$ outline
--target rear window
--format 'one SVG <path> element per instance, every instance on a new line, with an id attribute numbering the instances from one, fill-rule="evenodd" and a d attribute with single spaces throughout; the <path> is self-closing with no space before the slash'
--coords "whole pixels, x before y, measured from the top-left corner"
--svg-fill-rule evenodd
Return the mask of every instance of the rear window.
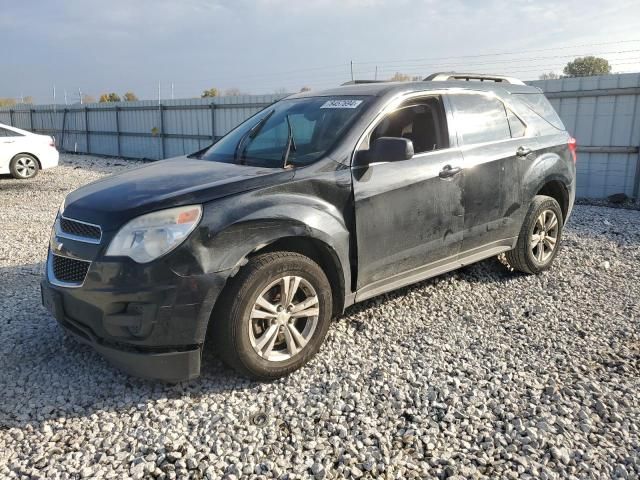
<path id="1" fill-rule="evenodd" d="M 562 121 L 550 103 L 544 95 L 540 93 L 535 94 L 514 94 L 522 101 L 533 111 L 539 116 L 556 128 L 561 130 L 565 130 L 565 128 Z"/>

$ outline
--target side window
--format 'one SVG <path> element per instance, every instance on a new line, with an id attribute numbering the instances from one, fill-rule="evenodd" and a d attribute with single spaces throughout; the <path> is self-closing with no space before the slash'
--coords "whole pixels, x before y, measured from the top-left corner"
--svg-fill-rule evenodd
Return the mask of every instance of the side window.
<path id="1" fill-rule="evenodd" d="M 454 112 L 454 118 L 462 144 L 466 145 L 480 143 L 498 141 L 511 138 L 511 133 L 507 119 L 506 111 L 503 103 L 496 99 L 485 95 L 477 94 L 456 94 L 451 96 Z"/>
<path id="2" fill-rule="evenodd" d="M 526 126 L 511 110 L 507 109 L 507 116 L 512 138 L 517 138 L 525 136 Z"/>
<path id="3" fill-rule="evenodd" d="M 444 108 L 441 97 L 437 96 L 428 97 L 409 100 L 383 118 L 371 133 L 367 144 L 362 146 L 366 148 L 379 137 L 399 137 L 411 140 L 416 154 L 449 148 L 449 139 Z"/>
<path id="4" fill-rule="evenodd" d="M 25 135 L 9 130 L 4 128 L 0 128 L 0 137 L 18 137 L 23 136 Z"/>

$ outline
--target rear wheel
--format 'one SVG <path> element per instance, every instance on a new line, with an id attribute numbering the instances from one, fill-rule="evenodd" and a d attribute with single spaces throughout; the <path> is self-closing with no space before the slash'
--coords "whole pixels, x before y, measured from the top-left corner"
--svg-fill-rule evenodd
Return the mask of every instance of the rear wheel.
<path id="1" fill-rule="evenodd" d="M 523 224 L 517 241 L 516 248 L 505 254 L 506 263 L 512 268 L 523 272 L 537 274 L 551 267 L 553 261 L 559 250 L 563 226 L 563 218 L 562 211 L 557 201 L 551 197 L 539 195 L 533 199 Z"/>
<path id="2" fill-rule="evenodd" d="M 39 170 L 38 161 L 32 156 L 28 154 L 18 154 L 10 161 L 10 172 L 13 177 L 17 179 L 29 179 L 35 177 Z"/>
<path id="3" fill-rule="evenodd" d="M 320 267 L 307 257 L 293 252 L 274 252 L 253 257 L 231 281 L 213 318 L 213 339 L 218 353 L 223 361 L 241 373 L 253 378 L 266 380 L 281 377 L 303 366 L 317 353 L 329 328 L 332 312 L 332 301 L 331 288 L 326 276 Z"/>

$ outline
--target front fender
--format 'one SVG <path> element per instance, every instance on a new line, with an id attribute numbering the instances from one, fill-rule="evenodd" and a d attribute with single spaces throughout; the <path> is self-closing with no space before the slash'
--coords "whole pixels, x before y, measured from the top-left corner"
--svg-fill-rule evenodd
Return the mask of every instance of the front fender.
<path id="1" fill-rule="evenodd" d="M 280 239 L 291 237 L 304 237 L 320 241 L 328 247 L 339 261 L 346 287 L 351 284 L 349 264 L 349 232 L 344 219 L 339 210 L 333 205 L 315 196 L 309 196 L 297 193 L 289 193 L 262 195 L 258 192 L 250 193 L 215 201 L 205 205 L 202 220 L 197 234 L 191 237 L 189 249 L 204 274 L 225 271 L 233 273 L 245 263 L 248 255 Z"/>

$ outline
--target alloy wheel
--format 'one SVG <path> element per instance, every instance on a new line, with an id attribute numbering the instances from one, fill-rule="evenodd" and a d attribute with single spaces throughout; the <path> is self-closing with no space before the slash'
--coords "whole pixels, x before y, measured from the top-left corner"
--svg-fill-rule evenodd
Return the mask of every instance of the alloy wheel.
<path id="1" fill-rule="evenodd" d="M 557 246 L 559 228 L 557 215 L 552 209 L 545 209 L 539 215 L 534 226 L 530 241 L 530 251 L 534 259 L 539 263 L 545 263 L 553 254 Z"/>
<path id="2" fill-rule="evenodd" d="M 249 333 L 251 344 L 254 350 L 259 356 L 268 361 L 287 361 L 302 351 L 311 339 L 318 324 L 319 312 L 319 301 L 316 291 L 308 281 L 298 276 L 284 276 L 271 282 L 258 296 L 249 315 L 250 326 Z"/>
<path id="3" fill-rule="evenodd" d="M 29 178 L 35 175 L 37 167 L 36 163 L 34 159 L 29 157 L 19 157 L 16 161 L 15 170 L 20 177 L 25 178 Z"/>

